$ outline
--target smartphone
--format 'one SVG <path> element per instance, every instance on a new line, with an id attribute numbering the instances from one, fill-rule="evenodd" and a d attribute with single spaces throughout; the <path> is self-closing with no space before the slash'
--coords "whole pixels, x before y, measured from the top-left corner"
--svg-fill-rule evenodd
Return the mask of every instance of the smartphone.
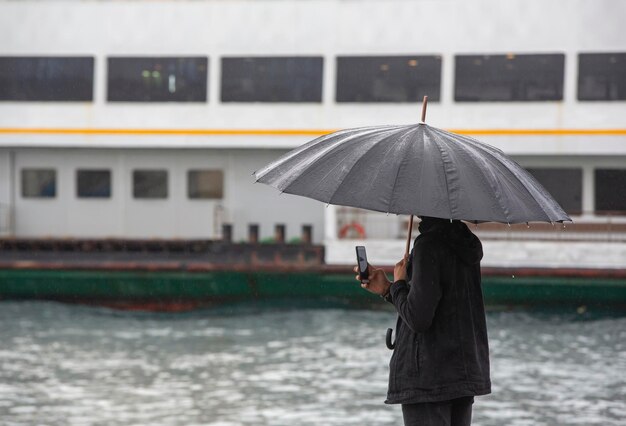
<path id="1" fill-rule="evenodd" d="M 369 283 L 368 264 L 365 247 L 363 246 L 356 246 L 356 251 L 357 263 L 359 271 L 360 278 L 362 283 Z"/>

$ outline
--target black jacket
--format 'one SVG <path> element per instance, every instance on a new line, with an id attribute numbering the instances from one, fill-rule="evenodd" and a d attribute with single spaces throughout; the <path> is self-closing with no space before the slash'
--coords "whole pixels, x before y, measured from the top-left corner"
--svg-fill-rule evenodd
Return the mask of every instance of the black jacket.
<path id="1" fill-rule="evenodd" d="M 389 387 L 386 404 L 443 401 L 465 396 L 481 395 L 490 393 L 490 369 L 485 315 L 481 284 L 480 261 L 483 255 L 480 241 L 463 222 L 431 218 L 423 218 L 419 228 L 420 234 L 416 239 L 407 270 L 409 281 L 400 280 L 392 284 L 389 295 L 399 315 L 396 330 L 395 348 L 390 363 Z"/>

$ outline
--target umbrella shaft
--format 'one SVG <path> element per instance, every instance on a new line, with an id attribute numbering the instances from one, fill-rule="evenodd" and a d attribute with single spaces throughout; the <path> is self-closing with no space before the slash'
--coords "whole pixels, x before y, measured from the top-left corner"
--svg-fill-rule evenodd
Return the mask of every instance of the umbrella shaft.
<path id="1" fill-rule="evenodd" d="M 408 256 L 410 247 L 411 238 L 413 223 L 414 216 L 412 215 L 410 215 L 410 217 L 408 227 L 408 232 L 405 251 L 405 256 Z"/>

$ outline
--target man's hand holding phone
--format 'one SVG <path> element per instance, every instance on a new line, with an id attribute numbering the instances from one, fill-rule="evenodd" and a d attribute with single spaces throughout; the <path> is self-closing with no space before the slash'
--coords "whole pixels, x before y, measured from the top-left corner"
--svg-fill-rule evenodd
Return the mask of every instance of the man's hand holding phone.
<path id="1" fill-rule="evenodd" d="M 361 282 L 361 287 L 377 295 L 385 295 L 387 294 L 392 283 L 387 278 L 386 274 L 382 269 L 373 267 L 368 263 L 363 249 L 361 254 L 357 248 L 357 262 L 361 264 L 360 258 L 364 259 L 367 266 L 367 279 L 363 281 L 360 273 L 359 264 L 352 269 L 357 273 L 355 279 Z"/>
<path id="2" fill-rule="evenodd" d="M 375 294 L 382 295 L 387 294 L 388 290 L 392 283 L 388 280 L 386 275 L 383 269 L 373 267 L 373 266 L 368 264 L 369 279 L 369 283 L 361 283 L 361 287 Z M 354 272 L 357 273 L 356 280 L 361 281 L 358 266 L 354 266 Z"/>

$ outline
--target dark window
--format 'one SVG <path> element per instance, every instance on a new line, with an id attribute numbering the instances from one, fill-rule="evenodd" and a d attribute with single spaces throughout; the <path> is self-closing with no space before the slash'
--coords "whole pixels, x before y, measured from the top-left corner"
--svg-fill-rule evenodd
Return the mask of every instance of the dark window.
<path id="1" fill-rule="evenodd" d="M 247 58 L 222 58 L 222 68 L 221 101 L 226 102 L 321 102 L 322 90 L 323 57 L 249 57 Z"/>
<path id="2" fill-rule="evenodd" d="M 22 183 L 22 196 L 25 198 L 51 198 L 56 197 L 56 171 L 53 169 L 24 169 L 21 171 Z"/>
<path id="3" fill-rule="evenodd" d="M 602 213 L 619 212 L 623 214 L 626 210 L 626 169 L 595 169 L 595 207 L 596 213 Z"/>
<path id="4" fill-rule="evenodd" d="M 527 54 L 519 55 L 509 54 L 507 55 L 459 55 L 455 57 L 455 100 L 461 102 L 508 101 L 554 101 L 563 99 L 564 71 L 564 54 Z"/>
<path id="5" fill-rule="evenodd" d="M 592 54 L 579 54 L 578 95 L 578 100 L 585 101 L 607 101 L 626 100 L 626 53 L 596 53 Z"/>
<path id="6" fill-rule="evenodd" d="M 133 102 L 207 102 L 207 80 L 208 58 L 202 57 L 108 57 L 108 101 Z"/>
<path id="7" fill-rule="evenodd" d="M 93 101 L 94 57 L 0 57 L 0 100 L 5 101 Z"/>
<path id="8" fill-rule="evenodd" d="M 578 168 L 529 168 L 528 170 L 546 189 L 567 213 L 578 214 L 582 213 L 582 169 Z"/>
<path id="9" fill-rule="evenodd" d="M 111 172 L 108 170 L 78 170 L 76 174 L 77 184 L 77 197 L 82 198 L 111 198 Z"/>
<path id="10" fill-rule="evenodd" d="M 417 102 L 427 95 L 430 101 L 439 101 L 440 97 L 441 75 L 441 56 L 350 56 L 337 58 L 336 102 Z"/>
<path id="11" fill-rule="evenodd" d="M 192 199 L 219 199 L 223 198 L 223 172 L 220 170 L 188 170 L 188 197 Z"/>
<path id="12" fill-rule="evenodd" d="M 133 170 L 133 194 L 134 198 L 141 198 L 154 199 L 167 198 L 168 194 L 167 171 L 165 170 Z"/>

